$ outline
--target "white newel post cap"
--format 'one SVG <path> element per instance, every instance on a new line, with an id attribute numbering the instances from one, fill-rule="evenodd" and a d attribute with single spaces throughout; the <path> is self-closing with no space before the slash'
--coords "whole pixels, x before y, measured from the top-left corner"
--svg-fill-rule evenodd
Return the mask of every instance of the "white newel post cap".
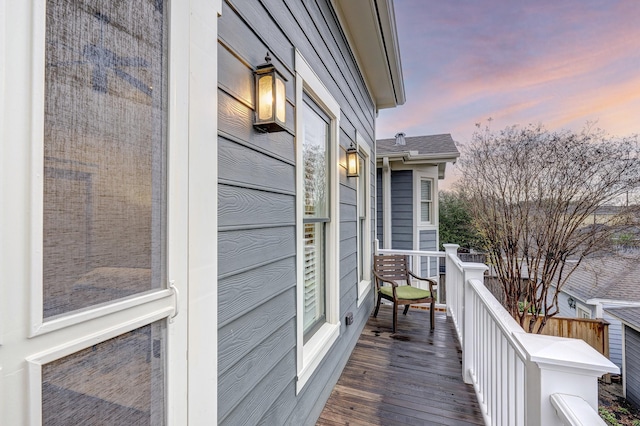
<path id="1" fill-rule="evenodd" d="M 598 405 L 598 378 L 607 373 L 619 373 L 619 368 L 608 359 L 582 340 L 518 332 L 513 334 L 527 356 L 527 376 L 526 383 L 528 406 L 532 409 L 527 417 L 529 424 L 551 425 L 557 423 L 558 419 L 550 398 L 552 394 L 559 393 L 577 396 L 583 398 L 597 413 Z M 536 405 L 540 410 L 535 409 Z"/>
<path id="2" fill-rule="evenodd" d="M 453 254 L 457 254 L 457 250 L 460 246 L 457 244 L 443 244 L 443 246 L 447 255 L 453 253 Z"/>

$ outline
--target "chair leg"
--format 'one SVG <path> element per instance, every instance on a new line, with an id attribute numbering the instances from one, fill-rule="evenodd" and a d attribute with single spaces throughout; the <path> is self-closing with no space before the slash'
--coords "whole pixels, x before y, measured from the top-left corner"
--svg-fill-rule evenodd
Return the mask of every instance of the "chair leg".
<path id="1" fill-rule="evenodd" d="M 374 312 L 373 317 L 376 318 L 378 313 L 381 302 L 381 297 L 382 296 L 378 295 L 376 307 Z"/>
<path id="2" fill-rule="evenodd" d="M 393 333 L 397 332 L 396 331 L 397 321 L 397 315 L 398 305 L 395 303 L 394 302 L 393 309 Z"/>
<path id="3" fill-rule="evenodd" d="M 435 327 L 435 303 L 433 300 L 430 305 L 430 327 L 431 331 L 433 331 Z"/>
<path id="4" fill-rule="evenodd" d="M 410 305 L 408 304 L 406 305 L 405 305 L 403 313 L 403 315 L 407 315 Z"/>

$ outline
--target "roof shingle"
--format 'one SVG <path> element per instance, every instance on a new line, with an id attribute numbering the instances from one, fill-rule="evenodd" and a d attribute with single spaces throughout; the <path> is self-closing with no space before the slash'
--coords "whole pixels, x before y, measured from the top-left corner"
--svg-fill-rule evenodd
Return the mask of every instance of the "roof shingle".
<path id="1" fill-rule="evenodd" d="M 441 134 L 437 135 L 431 135 L 411 137 L 405 137 L 406 145 L 396 145 L 396 138 L 384 139 L 376 140 L 376 151 L 378 155 L 383 154 L 408 152 L 411 151 L 417 151 L 419 155 L 440 154 L 454 154 L 458 158 L 459 152 L 456 147 L 455 143 L 450 134 Z"/>

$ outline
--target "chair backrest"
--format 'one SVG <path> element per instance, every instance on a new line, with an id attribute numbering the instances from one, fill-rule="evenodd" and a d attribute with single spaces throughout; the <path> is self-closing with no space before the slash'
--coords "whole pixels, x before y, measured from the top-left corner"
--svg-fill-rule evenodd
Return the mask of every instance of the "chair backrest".
<path id="1" fill-rule="evenodd" d="M 411 284 L 408 269 L 408 256 L 404 255 L 374 255 L 374 270 L 381 278 L 397 281 L 404 281 L 409 285 Z"/>

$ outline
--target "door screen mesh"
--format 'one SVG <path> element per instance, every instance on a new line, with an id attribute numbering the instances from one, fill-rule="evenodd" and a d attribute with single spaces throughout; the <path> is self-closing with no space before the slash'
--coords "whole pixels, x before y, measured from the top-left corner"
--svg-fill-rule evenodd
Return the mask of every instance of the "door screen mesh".
<path id="1" fill-rule="evenodd" d="M 78 0 L 47 0 L 46 8 L 44 159 L 43 292 L 45 318 L 96 305 L 164 286 L 165 160 L 166 142 L 167 28 L 166 9 L 163 0 L 102 1 Z"/>
<path id="2" fill-rule="evenodd" d="M 164 322 L 158 322 L 135 330 L 42 366 L 42 375 L 43 425 L 49 426 L 86 425 L 164 425 Z"/>

